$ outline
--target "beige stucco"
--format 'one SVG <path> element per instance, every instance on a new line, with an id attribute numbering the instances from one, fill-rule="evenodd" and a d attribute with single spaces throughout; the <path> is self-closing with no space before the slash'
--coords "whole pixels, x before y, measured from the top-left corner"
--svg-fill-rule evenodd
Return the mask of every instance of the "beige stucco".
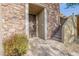
<path id="1" fill-rule="evenodd" d="M 76 25 L 77 21 L 77 19 L 74 15 L 74 17 L 72 16 L 70 17 L 69 17 L 63 26 L 63 36 L 64 42 L 66 45 L 70 45 L 76 40 L 77 36 L 77 23 Z M 75 26 L 75 27 L 74 28 L 74 26 Z"/>

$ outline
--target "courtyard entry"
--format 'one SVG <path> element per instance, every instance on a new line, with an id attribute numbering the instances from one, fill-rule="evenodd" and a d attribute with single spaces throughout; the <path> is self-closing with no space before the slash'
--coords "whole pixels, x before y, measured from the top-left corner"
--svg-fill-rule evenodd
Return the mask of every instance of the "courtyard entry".
<path id="1" fill-rule="evenodd" d="M 30 38 L 37 37 L 42 38 L 40 39 L 45 39 L 46 38 L 46 34 L 44 33 L 47 31 L 45 31 L 46 29 L 46 25 L 45 20 L 46 22 L 45 15 L 45 11 L 44 7 L 43 7 L 38 4 L 31 4 L 30 2 L 29 7 L 29 34 Z"/>

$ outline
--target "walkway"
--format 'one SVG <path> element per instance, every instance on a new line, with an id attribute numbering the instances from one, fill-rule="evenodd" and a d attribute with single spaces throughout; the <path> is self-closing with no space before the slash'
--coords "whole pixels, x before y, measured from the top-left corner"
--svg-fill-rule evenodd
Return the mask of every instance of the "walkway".
<path id="1" fill-rule="evenodd" d="M 31 46 L 27 55 L 30 56 L 66 56 L 71 55 L 69 54 L 65 51 L 65 47 L 64 47 L 63 43 L 58 42 L 53 40 L 45 40 L 37 38 L 31 38 L 33 39 L 29 39 L 31 40 L 29 41 Z"/>

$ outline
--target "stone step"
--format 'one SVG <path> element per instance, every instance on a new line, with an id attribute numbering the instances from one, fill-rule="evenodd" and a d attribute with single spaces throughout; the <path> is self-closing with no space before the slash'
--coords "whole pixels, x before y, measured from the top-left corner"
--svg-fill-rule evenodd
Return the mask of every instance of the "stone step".
<path id="1" fill-rule="evenodd" d="M 58 42 L 63 42 L 61 38 L 55 37 L 53 37 L 53 40 L 60 41 Z"/>

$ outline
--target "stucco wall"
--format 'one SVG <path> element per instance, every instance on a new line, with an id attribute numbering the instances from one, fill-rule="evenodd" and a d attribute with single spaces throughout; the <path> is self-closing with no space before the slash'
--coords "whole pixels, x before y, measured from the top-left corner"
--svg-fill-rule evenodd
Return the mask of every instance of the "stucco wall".
<path id="1" fill-rule="evenodd" d="M 71 17 L 73 16 L 69 17 L 63 26 L 63 36 L 64 42 L 67 46 L 72 44 L 73 42 L 74 44 L 75 39 L 76 41 L 77 35 L 77 23 L 76 25 L 77 21 L 77 18 L 74 16 L 75 17 Z"/>

